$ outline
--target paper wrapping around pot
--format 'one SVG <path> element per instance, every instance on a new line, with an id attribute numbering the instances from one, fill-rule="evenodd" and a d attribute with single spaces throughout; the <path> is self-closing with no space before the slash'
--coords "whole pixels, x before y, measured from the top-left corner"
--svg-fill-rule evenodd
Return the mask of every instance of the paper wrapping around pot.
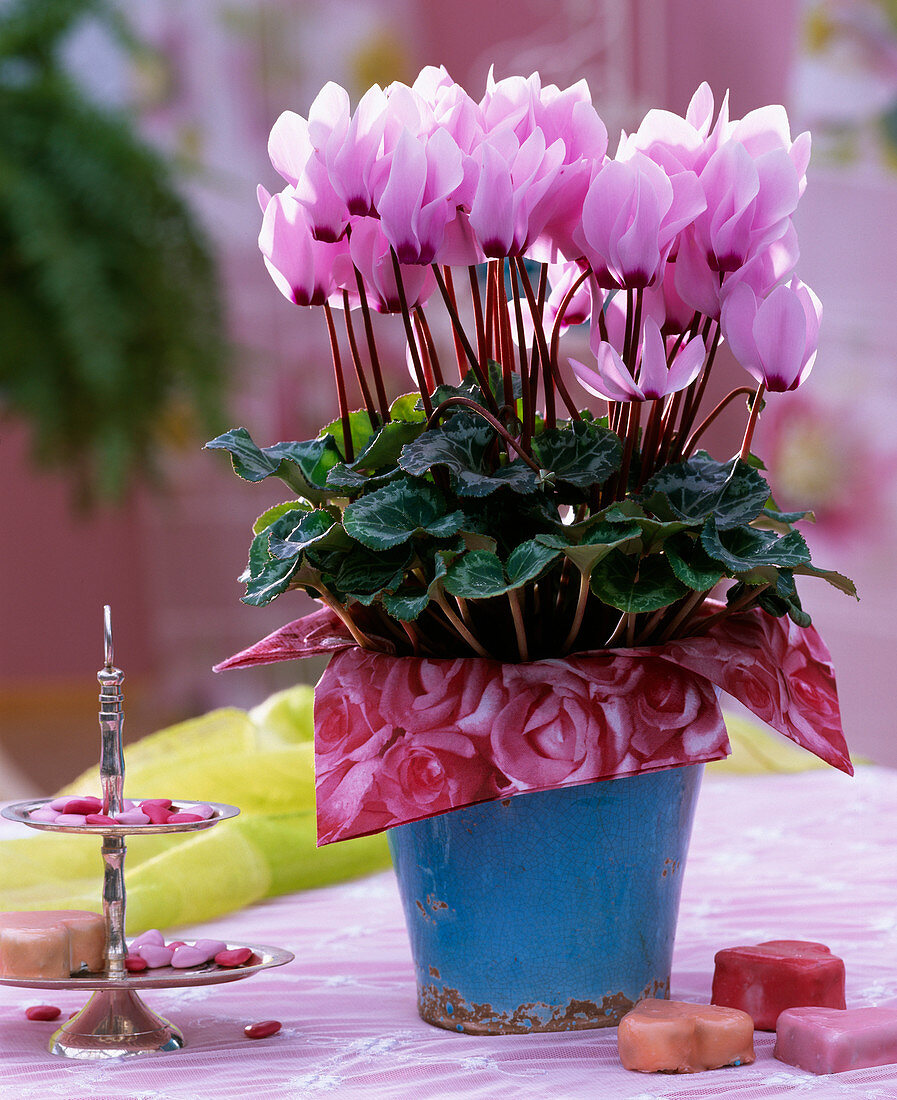
<path id="1" fill-rule="evenodd" d="M 756 609 L 717 620 L 703 635 L 658 646 L 579 653 L 566 658 L 515 664 L 480 658 L 414 658 L 361 650 L 333 613 L 321 610 L 290 624 L 216 667 L 220 670 L 326 653 L 334 655 L 317 687 L 315 701 L 315 764 L 319 845 L 363 835 L 481 801 L 720 759 L 731 751 L 715 689 L 726 691 L 775 729 L 839 769 L 853 774 L 842 731 L 834 675 L 828 651 L 814 627 L 802 628 Z"/>

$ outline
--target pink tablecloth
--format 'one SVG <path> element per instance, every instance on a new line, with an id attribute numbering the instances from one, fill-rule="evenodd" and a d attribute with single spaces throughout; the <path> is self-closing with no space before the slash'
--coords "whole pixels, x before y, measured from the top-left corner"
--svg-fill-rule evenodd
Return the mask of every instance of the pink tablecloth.
<path id="1" fill-rule="evenodd" d="M 283 945 L 296 953 L 295 963 L 231 985 L 149 992 L 147 1002 L 182 1027 L 190 1045 L 176 1053 L 93 1064 L 50 1057 L 44 1045 L 54 1025 L 25 1021 L 23 1008 L 48 999 L 47 994 L 0 985 L 0 1095 L 16 1100 L 220 1100 L 266 1097 L 275 1100 L 323 1096 L 403 1100 L 461 1097 L 616 1100 L 797 1097 L 881 1100 L 897 1097 L 897 1065 L 818 1078 L 772 1059 L 773 1036 L 757 1033 L 755 1065 L 688 1076 L 647 1076 L 624 1071 L 617 1062 L 615 1030 L 524 1037 L 476 1038 L 430 1028 L 416 1016 L 412 970 L 396 888 L 390 874 L 280 899 L 187 931 L 233 940 Z M 848 1006 L 897 1004 L 897 771 L 862 767 L 853 780 L 831 770 L 792 776 L 707 778 L 702 791 L 684 889 L 671 995 L 698 1001 L 709 999 L 714 950 L 776 937 L 821 940 L 846 960 Z M 241 1035 L 244 1023 L 275 1017 L 285 1025 L 278 1036 L 253 1042 Z M 67 1013 L 80 1006 L 81 998 L 72 993 L 51 997 Z"/>

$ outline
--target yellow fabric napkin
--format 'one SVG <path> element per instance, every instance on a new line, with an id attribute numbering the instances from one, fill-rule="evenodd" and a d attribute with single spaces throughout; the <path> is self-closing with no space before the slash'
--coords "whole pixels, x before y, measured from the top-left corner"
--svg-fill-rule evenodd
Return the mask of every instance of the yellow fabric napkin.
<path id="1" fill-rule="evenodd" d="M 125 795 L 135 799 L 154 797 L 230 803 L 241 807 L 241 815 L 207 830 L 184 834 L 128 837 L 126 863 L 127 931 L 130 936 L 151 927 L 163 928 L 210 919 L 267 897 L 321 885 L 369 873 L 390 864 L 383 834 L 317 849 L 314 798 L 312 688 L 303 686 L 281 692 L 250 712 L 225 708 L 147 736 L 125 749 Z M 103 868 L 99 838 L 45 833 L 0 842 L 0 910 L 63 908 L 100 909 Z M 100 795 L 99 770 L 96 766 L 77 778 L 60 793 Z"/>

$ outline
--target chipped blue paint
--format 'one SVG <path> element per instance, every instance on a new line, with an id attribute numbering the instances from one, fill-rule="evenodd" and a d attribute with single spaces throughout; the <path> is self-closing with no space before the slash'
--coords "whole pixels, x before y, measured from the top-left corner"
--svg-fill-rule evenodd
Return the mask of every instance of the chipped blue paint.
<path id="1" fill-rule="evenodd" d="M 632 1003 L 645 996 L 669 996 L 670 966 L 685 856 L 703 767 L 699 765 L 483 803 L 389 830 L 388 837 L 402 895 L 415 963 L 421 1016 L 440 1026 L 476 1033 L 521 1032 L 615 1025 Z"/>

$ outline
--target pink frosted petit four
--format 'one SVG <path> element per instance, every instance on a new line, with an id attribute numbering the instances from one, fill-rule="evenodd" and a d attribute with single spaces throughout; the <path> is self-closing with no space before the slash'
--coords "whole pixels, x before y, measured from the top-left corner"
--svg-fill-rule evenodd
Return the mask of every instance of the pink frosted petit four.
<path id="1" fill-rule="evenodd" d="M 740 946 L 721 950 L 716 953 L 711 999 L 713 1004 L 742 1009 L 751 1015 L 758 1030 L 775 1031 L 778 1015 L 786 1009 L 801 1006 L 814 1006 L 838 1009 L 845 1008 L 845 970 L 843 961 L 822 944 L 808 941 L 776 940 L 750 946 Z"/>
<path id="2" fill-rule="evenodd" d="M 688 1073 L 754 1062 L 753 1021 L 744 1011 L 717 1006 L 648 998 L 640 1002 L 620 1021 L 618 1032 L 618 1053 L 624 1068 L 644 1072 Z"/>
<path id="3" fill-rule="evenodd" d="M 797 1007 L 784 1010 L 779 1017 L 776 1030 L 775 1058 L 815 1074 L 827 1074 L 897 1063 L 897 1007 L 867 1007 L 845 1010 L 817 1007 Z"/>

